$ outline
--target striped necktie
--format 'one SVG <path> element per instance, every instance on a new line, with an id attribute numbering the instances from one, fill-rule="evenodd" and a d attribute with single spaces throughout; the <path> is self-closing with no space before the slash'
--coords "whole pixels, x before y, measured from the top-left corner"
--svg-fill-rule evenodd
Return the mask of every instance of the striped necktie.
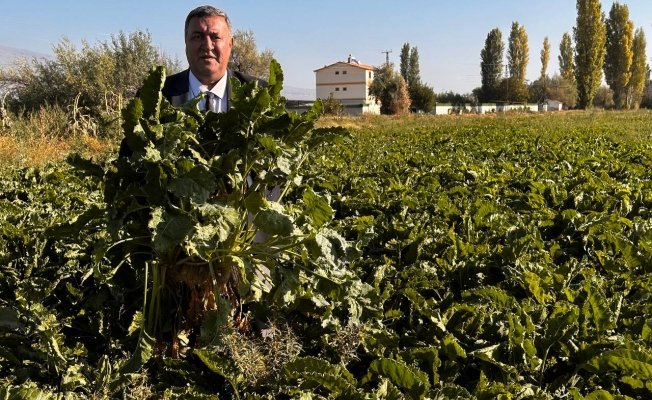
<path id="1" fill-rule="evenodd" d="M 215 96 L 215 94 L 209 91 L 207 91 L 205 92 L 206 98 L 205 105 L 204 109 L 207 111 L 213 111 L 213 103 Z"/>

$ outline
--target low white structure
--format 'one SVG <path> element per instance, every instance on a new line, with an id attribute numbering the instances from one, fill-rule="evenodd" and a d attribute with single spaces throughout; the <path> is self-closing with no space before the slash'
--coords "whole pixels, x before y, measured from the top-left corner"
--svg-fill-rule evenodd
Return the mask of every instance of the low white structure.
<path id="1" fill-rule="evenodd" d="M 545 99 L 543 103 L 543 104 L 547 106 L 547 111 L 559 111 L 563 110 L 563 103 L 559 101 L 550 99 Z"/>
<path id="2" fill-rule="evenodd" d="M 316 98 L 324 100 L 328 98 L 332 95 L 334 99 L 340 100 L 346 108 L 346 113 L 352 115 L 356 115 L 368 113 L 375 114 L 380 114 L 380 105 L 373 96 L 369 96 L 369 88 L 372 84 L 376 68 L 370 65 L 363 64 L 358 61 L 350 54 L 346 62 L 337 62 L 314 71 L 316 76 Z"/>

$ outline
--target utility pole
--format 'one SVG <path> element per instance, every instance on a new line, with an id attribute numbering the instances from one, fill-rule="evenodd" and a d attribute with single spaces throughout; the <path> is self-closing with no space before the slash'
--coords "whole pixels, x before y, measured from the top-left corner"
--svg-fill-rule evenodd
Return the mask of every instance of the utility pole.
<path id="1" fill-rule="evenodd" d="M 506 86 L 507 97 L 506 102 L 507 100 L 507 105 L 509 105 L 509 74 L 508 65 L 505 65 Z"/>
<path id="2" fill-rule="evenodd" d="M 390 53 L 393 51 L 391 50 L 387 51 L 382 51 L 381 53 L 387 54 L 386 55 L 386 63 L 389 64 L 389 53 Z"/>

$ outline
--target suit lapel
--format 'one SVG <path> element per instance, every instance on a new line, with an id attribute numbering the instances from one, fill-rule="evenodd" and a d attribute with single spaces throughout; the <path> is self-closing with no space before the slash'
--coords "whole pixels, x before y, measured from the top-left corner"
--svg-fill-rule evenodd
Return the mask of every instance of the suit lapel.
<path id="1" fill-rule="evenodd" d="M 178 75 L 173 85 L 170 98 L 170 103 L 174 106 L 179 107 L 190 99 L 189 86 L 189 68 Z"/>
<path id="2" fill-rule="evenodd" d="M 187 93 L 180 95 L 176 96 L 172 96 L 170 102 L 172 106 L 179 107 L 189 100 L 189 93 Z"/>
<path id="3" fill-rule="evenodd" d="M 227 69 L 227 79 L 225 91 L 226 103 L 226 109 L 227 111 L 231 109 L 232 104 L 231 99 L 232 98 L 231 93 L 231 86 L 230 79 L 233 75 L 231 69 Z"/>

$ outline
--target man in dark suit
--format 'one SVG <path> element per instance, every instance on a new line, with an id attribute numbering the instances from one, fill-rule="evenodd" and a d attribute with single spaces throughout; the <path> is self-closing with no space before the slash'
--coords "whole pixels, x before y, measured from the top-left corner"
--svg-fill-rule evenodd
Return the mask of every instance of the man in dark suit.
<path id="1" fill-rule="evenodd" d="M 186 19 L 184 32 L 186 56 L 189 65 L 188 69 L 167 78 L 162 91 L 164 95 L 172 105 L 178 106 L 202 93 L 206 93 L 207 102 L 199 102 L 200 109 L 209 109 L 215 112 L 226 112 L 231 106 L 230 78 L 234 77 L 244 83 L 254 80 L 258 80 L 259 85 L 266 86 L 267 82 L 227 68 L 234 40 L 231 34 L 231 23 L 226 13 L 212 6 L 200 6 L 189 13 Z"/>
<path id="2" fill-rule="evenodd" d="M 260 86 L 267 86 L 267 82 L 249 75 L 229 69 L 228 65 L 234 40 L 230 33 L 232 29 L 230 20 L 225 12 L 212 6 L 200 6 L 191 11 L 186 18 L 184 31 L 185 41 L 185 49 L 189 68 L 166 78 L 162 92 L 163 96 L 174 106 L 179 106 L 201 94 L 205 97 L 205 101 L 201 101 L 197 104 L 200 110 L 209 110 L 217 113 L 228 111 L 231 107 L 231 91 L 230 78 L 234 77 L 244 84 L 255 79 Z M 120 145 L 119 157 L 128 157 L 132 155 L 125 138 Z"/>

